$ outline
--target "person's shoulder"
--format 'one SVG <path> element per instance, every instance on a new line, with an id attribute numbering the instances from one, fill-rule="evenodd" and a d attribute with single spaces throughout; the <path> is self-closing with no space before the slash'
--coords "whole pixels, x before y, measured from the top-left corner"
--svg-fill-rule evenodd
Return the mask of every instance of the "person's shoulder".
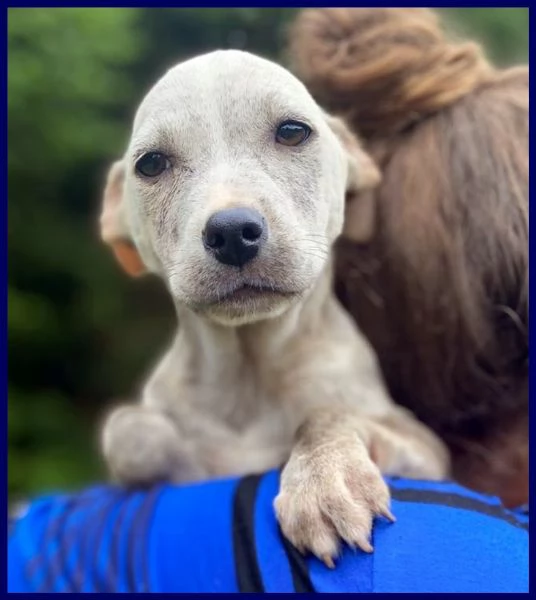
<path id="1" fill-rule="evenodd" d="M 528 514 L 507 510 L 498 498 L 477 493 L 452 482 L 414 481 L 394 478 L 390 480 L 392 510 L 398 519 L 393 528 L 380 523 L 375 529 L 376 547 L 374 570 L 375 592 L 387 591 L 488 592 L 528 592 Z"/>
<path id="2" fill-rule="evenodd" d="M 388 478 L 396 524 L 376 521 L 371 540 L 376 551 L 371 555 L 345 548 L 334 572 L 313 557 L 305 558 L 283 543 L 271 505 L 280 485 L 277 471 L 263 475 L 185 486 L 164 486 L 142 491 L 128 491 L 104 485 L 73 494 L 59 494 L 38 498 L 22 509 L 11 522 L 8 546 L 9 591 L 120 591 L 176 588 L 178 584 L 204 590 L 215 582 L 225 591 L 251 579 L 248 567 L 257 563 L 258 578 L 266 589 L 313 590 L 319 592 L 524 592 L 528 590 L 528 514 L 503 508 L 499 499 L 479 494 L 454 483 Z M 182 552 L 181 569 L 171 558 L 178 554 Z M 206 574 L 213 571 L 219 575 L 212 581 Z"/>

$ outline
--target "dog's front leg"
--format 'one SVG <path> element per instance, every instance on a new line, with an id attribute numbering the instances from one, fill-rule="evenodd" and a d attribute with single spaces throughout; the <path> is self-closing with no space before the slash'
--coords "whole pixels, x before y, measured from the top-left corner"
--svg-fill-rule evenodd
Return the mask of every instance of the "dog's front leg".
<path id="1" fill-rule="evenodd" d="M 371 460 L 367 446 L 367 435 L 365 423 L 358 414 L 339 406 L 313 409 L 297 430 L 293 450 L 281 474 L 280 491 L 275 501 L 275 510 L 283 533 L 300 552 L 310 551 L 332 568 L 341 538 L 352 547 L 358 547 L 367 552 L 373 551 L 369 539 L 373 518 L 378 515 L 391 519 L 389 490 L 377 465 Z"/>
<path id="2" fill-rule="evenodd" d="M 171 482 L 202 480 L 206 474 L 195 459 L 193 448 L 185 439 L 180 436 L 172 420 L 162 412 L 146 406 L 121 406 L 111 413 L 104 424 L 101 441 L 104 456 L 112 476 L 122 484 L 132 486 L 145 486 L 162 481 Z"/>
<path id="3" fill-rule="evenodd" d="M 378 515 L 394 521 L 390 508 L 390 492 L 381 474 L 431 479 L 440 479 L 448 475 L 449 461 L 447 450 L 439 440 L 409 413 L 393 405 L 388 407 L 383 416 L 371 416 L 341 405 L 312 409 L 297 430 L 293 449 L 289 459 L 281 474 L 280 492 L 275 501 L 275 509 L 283 534 L 301 551 L 310 551 L 331 567 L 341 539 L 351 546 L 369 552 L 373 550 L 369 540 L 373 519 Z"/>

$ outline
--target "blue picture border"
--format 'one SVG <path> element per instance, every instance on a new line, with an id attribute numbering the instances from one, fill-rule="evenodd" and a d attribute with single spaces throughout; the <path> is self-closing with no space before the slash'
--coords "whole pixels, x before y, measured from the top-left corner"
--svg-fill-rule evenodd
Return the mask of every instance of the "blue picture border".
<path id="1" fill-rule="evenodd" d="M 7 476 L 8 436 L 7 421 L 8 417 L 7 402 L 7 317 L 8 297 L 7 293 L 8 249 L 8 187 L 7 166 L 8 144 L 7 101 L 7 27 L 8 11 L 13 8 L 96 7 L 148 7 L 147 3 L 139 2 L 127 2 L 118 0 L 113 3 L 95 2 L 72 2 L 67 4 L 54 2 L 10 2 L 1 9 L 2 29 L 5 33 L 2 48 L 3 85 L 2 90 L 3 113 L 2 125 L 4 157 L 2 172 L 3 180 L 2 190 L 4 194 L 2 216 L 2 250 L 3 254 L 2 269 L 3 292 L 2 296 L 3 312 L 2 327 L 5 342 L 2 346 L 2 373 L 5 403 L 2 421 L 2 426 L 6 447 L 5 458 L 2 463 L 5 492 L 3 496 L 4 513 L 7 517 Z M 201 6 L 192 3 L 166 2 L 161 0 L 156 4 L 148 6 L 152 8 L 174 7 L 193 8 L 283 7 L 324 7 L 327 3 L 311 1 L 306 3 L 278 4 L 262 2 L 248 3 L 235 2 L 230 6 L 217 2 L 206 2 Z M 425 6 L 432 8 L 490 8 L 495 7 L 514 8 L 529 8 L 529 31 L 536 31 L 536 16 L 530 5 L 518 6 L 506 6 L 502 3 L 488 2 L 474 2 L 468 5 L 455 2 L 444 2 L 436 4 L 430 3 Z M 3 590 L 7 590 L 7 556 L 3 556 L 1 572 Z M 529 261 L 535 251 L 535 243 L 529 235 Z M 530 175 L 532 174 L 536 159 L 533 153 L 529 152 Z M 532 408 L 536 389 L 529 385 L 530 407 Z M 534 44 L 531 35 L 529 41 L 529 64 L 534 52 Z M 535 132 L 534 120 L 530 118 L 530 139 L 533 139 Z M 529 345 L 534 333 L 535 325 L 529 321 Z M 337 6 L 361 6 L 354 2 L 338 2 Z M 529 202 L 529 223 L 533 222 L 534 209 Z M 7 518 L 0 519 L 5 532 L 5 539 L 7 539 Z M 416 6 L 411 3 L 391 3 L 387 6 Z M 534 477 L 530 475 L 530 490 L 533 491 Z M 530 77 L 530 93 L 533 89 L 533 78 Z M 530 444 L 530 458 L 532 459 L 534 448 Z M 534 425 L 530 423 L 530 434 L 534 429 Z M 371 4 L 363 4 L 362 6 L 371 6 Z M 529 292 L 531 286 L 529 277 Z"/>

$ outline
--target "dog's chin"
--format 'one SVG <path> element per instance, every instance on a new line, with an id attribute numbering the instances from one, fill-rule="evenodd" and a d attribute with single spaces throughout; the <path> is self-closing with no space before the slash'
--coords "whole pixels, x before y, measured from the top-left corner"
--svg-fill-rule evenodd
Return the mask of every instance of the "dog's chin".
<path id="1" fill-rule="evenodd" d="M 198 302 L 189 301 L 185 303 L 193 312 L 211 321 L 220 325 L 235 327 L 250 324 L 269 319 L 277 318 L 283 314 L 304 295 L 304 291 L 298 290 L 281 290 L 271 287 L 264 288 L 255 286 L 244 285 L 231 292 L 214 297 L 210 297 Z"/>
<path id="2" fill-rule="evenodd" d="M 276 318 L 285 313 L 293 303 L 287 296 L 277 301 L 273 299 L 256 301 L 251 303 L 231 303 L 227 305 L 217 305 L 208 307 L 203 311 L 204 316 L 213 322 L 223 326 L 236 327 Z"/>

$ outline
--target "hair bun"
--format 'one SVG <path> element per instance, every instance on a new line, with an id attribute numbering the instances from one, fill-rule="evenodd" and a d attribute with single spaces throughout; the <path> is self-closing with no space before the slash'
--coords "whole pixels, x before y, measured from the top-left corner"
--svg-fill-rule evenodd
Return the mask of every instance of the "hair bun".
<path id="1" fill-rule="evenodd" d="M 447 40 L 441 28 L 437 14 L 426 8 L 323 8 L 304 10 L 298 16 L 291 29 L 289 49 L 292 68 L 310 90 L 326 108 L 345 117 L 366 137 L 380 136 L 401 130 L 412 122 L 447 107 L 492 77 L 493 70 L 476 43 L 455 44 Z"/>

